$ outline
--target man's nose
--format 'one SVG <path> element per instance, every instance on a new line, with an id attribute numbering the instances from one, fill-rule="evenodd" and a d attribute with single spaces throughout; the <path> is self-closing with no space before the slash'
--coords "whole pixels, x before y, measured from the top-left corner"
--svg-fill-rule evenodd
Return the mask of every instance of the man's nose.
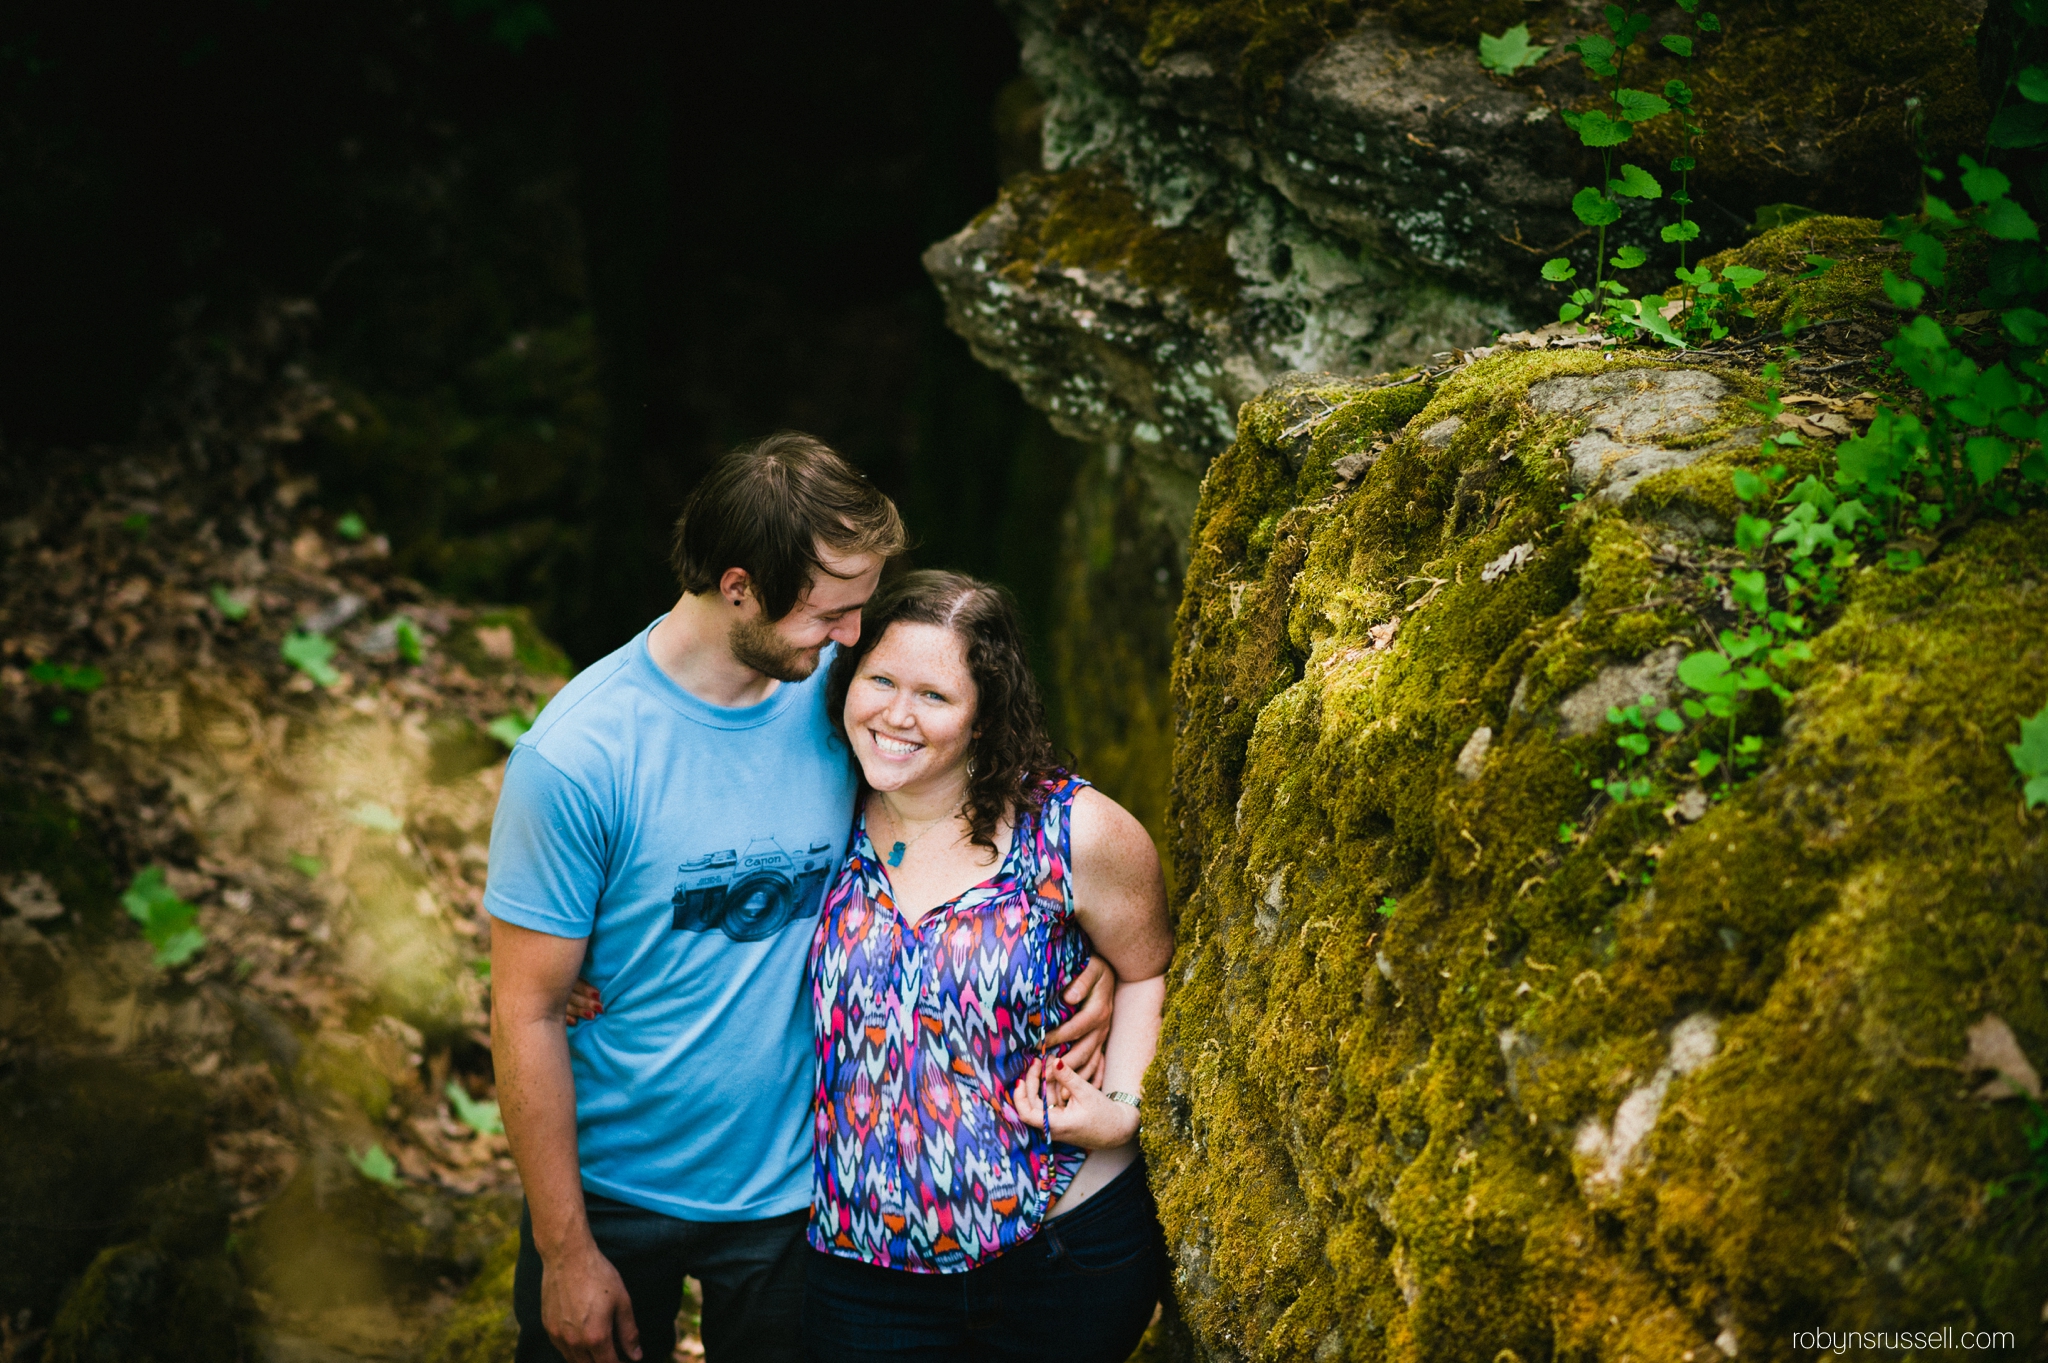
<path id="1" fill-rule="evenodd" d="M 860 636 L 860 615 L 858 611 L 854 611 L 841 619 L 827 635 L 830 639 L 842 647 L 850 647 L 857 643 Z"/>

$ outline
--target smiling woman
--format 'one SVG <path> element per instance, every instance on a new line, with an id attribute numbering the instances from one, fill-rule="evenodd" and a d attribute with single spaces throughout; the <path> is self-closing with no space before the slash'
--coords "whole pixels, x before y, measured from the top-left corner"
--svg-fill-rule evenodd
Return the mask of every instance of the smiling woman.
<path id="1" fill-rule="evenodd" d="M 917 572 L 877 595 L 861 640 L 835 659 L 828 697 L 861 769 L 863 793 L 848 856 L 824 903 L 809 972 L 816 1043 L 812 1209 L 804 1327 L 814 1354 L 836 1358 L 1044 1357 L 1123 1360 L 1145 1327 L 1164 1282 L 1164 1249 L 1136 1145 L 1137 1089 L 1156 1046 L 1170 936 L 1157 853 L 1133 816 L 1057 763 L 1010 603 L 1000 589 L 954 573 Z M 1098 1085 L 1067 1064 L 1053 1031 L 1069 1012 L 1065 994 L 1098 955 L 1122 978 Z M 989 1309 L 962 1315 L 960 1280 Z M 1042 1303 L 1067 1303 L 1054 1341 Z"/>

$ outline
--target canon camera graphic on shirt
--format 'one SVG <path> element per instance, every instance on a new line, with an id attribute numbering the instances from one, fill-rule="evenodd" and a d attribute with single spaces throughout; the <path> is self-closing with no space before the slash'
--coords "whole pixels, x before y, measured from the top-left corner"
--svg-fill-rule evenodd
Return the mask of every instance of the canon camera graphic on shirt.
<path id="1" fill-rule="evenodd" d="M 753 942 L 772 937 L 797 918 L 815 916 L 820 908 L 824 886 L 831 870 L 832 843 L 820 840 L 796 852 L 785 852 L 776 838 L 762 837 L 751 840 L 743 852 L 730 849 L 707 854 L 679 865 L 680 879 L 673 896 L 673 930 L 699 932 L 721 931 L 735 942 Z"/>

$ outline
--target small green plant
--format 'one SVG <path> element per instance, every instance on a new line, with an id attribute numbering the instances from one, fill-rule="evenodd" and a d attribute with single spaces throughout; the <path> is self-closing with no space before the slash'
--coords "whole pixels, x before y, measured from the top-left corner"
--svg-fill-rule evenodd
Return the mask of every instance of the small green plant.
<path id="1" fill-rule="evenodd" d="M 423 661 L 423 639 L 414 622 L 408 617 L 401 615 L 394 618 L 394 639 L 400 660 L 408 665 L 417 666 Z"/>
<path id="2" fill-rule="evenodd" d="M 205 947 L 208 938 L 196 925 L 197 908 L 176 894 L 168 885 L 164 869 L 158 865 L 151 865 L 138 872 L 121 898 L 122 906 L 142 927 L 144 937 L 155 950 L 154 963 L 162 969 L 184 964 Z"/>
<path id="3" fill-rule="evenodd" d="M 240 621 L 250 613 L 251 603 L 246 592 L 233 594 L 222 584 L 216 583 L 210 588 L 209 597 L 216 610 L 228 621 Z"/>
<path id="4" fill-rule="evenodd" d="M 336 522 L 334 528 L 337 535 L 352 542 L 359 541 L 364 537 L 367 528 L 364 519 L 356 512 L 349 512 L 340 517 Z"/>
<path id="5" fill-rule="evenodd" d="M 100 669 L 87 665 L 73 665 L 43 661 L 32 665 L 28 671 L 29 678 L 38 684 L 54 686 L 63 690 L 80 693 L 91 693 L 105 684 L 105 675 Z"/>
<path id="6" fill-rule="evenodd" d="M 1527 24 L 1519 24 L 1496 36 L 1482 34 L 1478 41 L 1479 57 L 1482 65 L 1488 70 L 1504 76 L 1511 76 L 1522 68 L 1535 66 L 1550 49 L 1545 46 L 1531 46 Z"/>
<path id="7" fill-rule="evenodd" d="M 479 1134 L 503 1134 L 504 1129 L 498 1102 L 473 1100 L 458 1080 L 450 1079 L 446 1087 L 445 1094 L 457 1119 Z"/>
<path id="8" fill-rule="evenodd" d="M 2021 738 L 2019 742 L 2006 744 L 2006 750 L 2016 770 L 2024 780 L 2023 796 L 2027 810 L 2048 804 L 2048 704 L 2033 717 L 2021 720 Z"/>
<path id="9" fill-rule="evenodd" d="M 398 1187 L 400 1182 L 396 1165 L 392 1158 L 379 1143 L 373 1142 L 368 1148 L 360 1152 L 351 1149 L 347 1151 L 350 1162 L 365 1179 L 390 1187 Z"/>
<path id="10" fill-rule="evenodd" d="M 1655 695 L 1643 694 L 1638 703 L 1625 707 L 1608 706 L 1606 717 L 1609 725 L 1623 730 L 1614 740 L 1621 754 L 1616 774 L 1605 778 L 1595 777 L 1590 780 L 1591 787 L 1617 804 L 1650 797 L 1655 791 L 1655 784 L 1647 769 L 1647 762 L 1656 734 L 1672 735 L 1682 732 L 1685 725 L 1671 708 L 1662 706 Z M 1559 843 L 1571 843 L 1575 831 L 1568 823 L 1559 829 Z"/>
<path id="11" fill-rule="evenodd" d="M 1393 895 L 1384 895 L 1376 908 L 1376 912 L 1380 917 L 1391 918 L 1396 914 L 1398 907 L 1398 900 Z"/>
<path id="12" fill-rule="evenodd" d="M 280 647 L 281 656 L 320 687 L 332 687 L 341 680 L 341 673 L 330 664 L 337 650 L 335 644 L 323 634 L 316 632 L 293 632 L 286 637 Z"/>
<path id="13" fill-rule="evenodd" d="M 2012 1177 L 1988 1181 L 1984 1191 L 1984 1199 L 1987 1205 L 2008 1197 L 2025 1198 L 2048 1191 L 2048 1108 L 2008 1078 L 2005 1082 L 2012 1087 L 2024 1103 L 2023 1133 L 2030 1157 L 2028 1166 Z"/>
<path id="14" fill-rule="evenodd" d="M 324 863 L 317 857 L 303 853 L 292 853 L 288 859 L 290 867 L 308 879 L 316 879 L 325 871 Z"/>

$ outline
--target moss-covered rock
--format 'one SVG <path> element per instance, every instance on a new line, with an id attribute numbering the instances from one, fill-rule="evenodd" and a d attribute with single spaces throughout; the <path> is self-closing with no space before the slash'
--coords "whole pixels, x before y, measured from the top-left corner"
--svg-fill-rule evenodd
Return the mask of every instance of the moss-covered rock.
<path id="1" fill-rule="evenodd" d="M 478 1273 L 421 1351 L 419 1363 L 499 1363 L 513 1354 L 519 1330 L 512 1311 L 513 1286 L 519 1248 L 519 1234 L 513 1230 L 492 1249 Z"/>
<path id="2" fill-rule="evenodd" d="M 2030 1158 L 2017 1105 L 1982 1102 L 1961 1073 L 1968 1027 L 1995 1013 L 2039 1063 L 2048 1048 L 2048 818 L 2023 815 L 2002 745 L 2042 703 L 2048 520 L 1982 523 L 1922 573 L 1862 572 L 1788 704 L 1765 770 L 1720 803 L 1588 798 L 1617 755 L 1594 698 L 1651 684 L 1702 628 L 1688 609 L 1728 469 L 1758 457 L 1740 431 L 1754 379 L 1658 359 L 1511 351 L 1441 381 L 1392 440 L 1386 392 L 1331 378 L 1294 380 L 1251 404 L 1205 482 L 1176 642 L 1173 826 L 1178 932 L 1160 1060 L 1147 1080 L 1147 1146 L 1193 1347 L 1201 1357 L 1280 1359 L 1789 1358 L 1796 1328 L 2006 1328 L 2037 1349 L 2048 1249 L 2040 1204 L 1993 1200 Z M 1618 462 L 1570 495 L 1615 392 L 1685 394 L 1639 437 L 1667 466 L 1621 490 Z"/>

